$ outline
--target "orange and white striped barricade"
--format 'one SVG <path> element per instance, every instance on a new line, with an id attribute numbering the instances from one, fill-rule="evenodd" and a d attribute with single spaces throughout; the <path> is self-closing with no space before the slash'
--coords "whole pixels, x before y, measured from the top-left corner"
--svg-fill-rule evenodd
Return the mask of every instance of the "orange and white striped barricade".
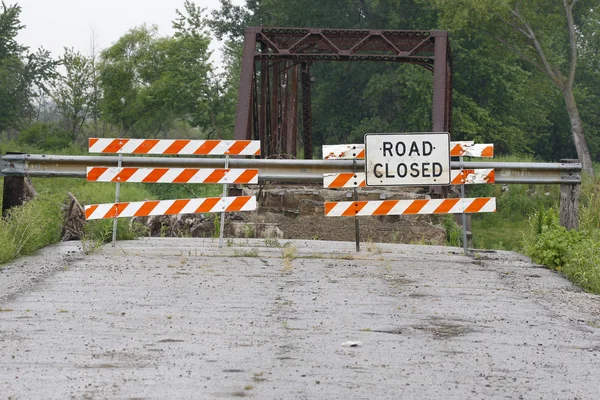
<path id="1" fill-rule="evenodd" d="M 237 196 L 235 197 L 225 197 L 186 199 L 168 200 L 156 200 L 136 202 L 127 202 L 89 205 L 85 206 L 86 219 L 90 220 L 97 219 L 108 219 L 126 217 L 138 217 L 168 215 L 202 213 L 230 212 L 243 211 L 252 211 L 257 208 L 256 196 Z"/>
<path id="2" fill-rule="evenodd" d="M 89 138 L 89 153 L 116 154 L 132 154 L 155 155 L 225 155 L 248 156 L 256 156 L 260 155 L 260 142 L 248 140 L 186 140 L 164 139 L 120 139 L 98 138 Z"/>
<path id="3" fill-rule="evenodd" d="M 325 202 L 325 215 L 332 217 L 368 216 L 401 215 L 442 214 L 479 213 L 496 211 L 496 203 L 495 198 L 453 198 L 451 199 L 393 200 L 365 201 L 352 201 L 330 202 Z"/>
<path id="4" fill-rule="evenodd" d="M 458 170 L 451 170 L 451 179 L 450 184 L 455 185 L 461 185 L 461 201 L 465 200 L 465 194 L 464 185 L 469 184 L 488 184 L 495 183 L 495 174 L 494 169 L 463 169 L 462 166 L 463 157 L 493 157 L 494 153 L 494 148 L 493 144 L 475 144 L 474 141 L 450 141 L 450 157 L 460 157 L 461 168 Z M 332 173 L 324 174 L 323 179 L 323 188 L 355 188 L 355 200 L 356 198 L 356 188 L 366 186 L 366 173 L 357 171 L 353 173 Z M 356 160 L 365 158 L 365 145 L 362 143 L 359 144 L 327 145 L 322 146 L 323 159 L 328 160 L 336 160 L 351 159 Z M 466 255 L 466 212 L 457 211 L 447 213 L 454 213 L 463 214 L 463 234 L 464 250 Z M 457 210 L 461 208 L 458 205 L 451 210 Z M 495 210 L 495 198 L 494 200 L 494 212 Z M 351 214 L 357 216 L 363 214 Z M 345 203 L 354 203 L 352 202 L 342 202 Z"/>
<path id="5" fill-rule="evenodd" d="M 202 184 L 258 184 L 258 169 L 229 169 L 207 168 L 141 168 L 129 167 L 125 168 L 103 167 L 87 167 L 87 180 L 94 182 L 118 182 L 122 183 L 126 182 L 149 183 L 179 183 Z"/>
<path id="6" fill-rule="evenodd" d="M 490 184 L 495 183 L 495 178 L 494 169 L 467 169 L 463 170 L 451 170 L 451 185 L 474 184 Z M 354 173 L 328 173 L 323 175 L 323 187 L 331 189 L 338 188 L 343 188 L 366 187 L 366 177 L 364 172 L 358 172 Z"/>
<path id="7" fill-rule="evenodd" d="M 190 213 L 221 212 L 220 235 L 220 247 L 223 243 L 224 222 L 225 212 L 240 211 L 251 211 L 256 209 L 256 200 L 255 196 L 227 197 L 227 184 L 258 184 L 258 169 L 228 169 L 229 156 L 260 156 L 260 142 L 248 140 L 197 140 L 151 139 L 101 138 L 89 138 L 89 153 L 119 154 L 118 168 L 97 166 L 87 168 L 87 180 L 97 182 L 115 182 L 117 186 L 115 203 L 86 206 L 86 219 L 98 219 L 115 218 L 113 230 L 113 246 L 116 239 L 116 228 L 117 218 L 122 217 L 183 214 Z M 152 201 L 123 203 L 119 203 L 120 182 L 165 183 L 186 183 L 223 184 L 223 194 L 221 198 Z M 207 156 L 226 155 L 225 168 L 142 168 L 122 167 L 122 154 L 153 155 L 203 155 Z"/>
<path id="8" fill-rule="evenodd" d="M 494 144 L 476 144 L 471 141 L 450 141 L 450 156 L 453 157 L 493 157 L 494 153 Z M 364 144 L 348 144 L 346 145 L 323 145 L 322 147 L 323 159 L 328 160 L 353 159 L 365 159 L 364 147 L 365 148 Z"/>

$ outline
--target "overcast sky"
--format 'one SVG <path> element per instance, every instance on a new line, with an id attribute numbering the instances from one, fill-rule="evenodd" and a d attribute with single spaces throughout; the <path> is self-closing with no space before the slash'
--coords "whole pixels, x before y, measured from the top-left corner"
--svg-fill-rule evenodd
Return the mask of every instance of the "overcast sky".
<path id="1" fill-rule="evenodd" d="M 98 50 L 106 49 L 131 28 L 145 23 L 149 25 L 156 24 L 161 35 L 168 35 L 172 33 L 171 22 L 176 16 L 176 9 L 183 10 L 184 0 L 4 0 L 7 5 L 18 4 L 22 7 L 21 22 L 26 26 L 20 33 L 18 37 L 19 42 L 30 47 L 32 51 L 40 47 L 50 50 L 56 58 L 62 53 L 64 47 L 72 47 L 84 54 L 90 54 L 90 39 L 94 34 Z M 219 0 L 196 0 L 196 4 L 209 10 L 219 6 Z M 221 56 L 216 49 L 220 46 L 214 39 L 211 48 L 213 52 L 213 61 L 219 62 Z M 245 0 L 234 0 L 234 4 L 245 4 Z"/>

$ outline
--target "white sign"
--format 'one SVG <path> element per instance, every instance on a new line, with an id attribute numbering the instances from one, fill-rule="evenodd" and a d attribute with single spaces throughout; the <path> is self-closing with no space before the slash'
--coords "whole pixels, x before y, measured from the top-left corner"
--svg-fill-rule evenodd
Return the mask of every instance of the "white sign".
<path id="1" fill-rule="evenodd" d="M 451 180 L 450 161 L 450 133 L 413 133 L 409 134 L 365 134 L 365 162 L 366 186 L 410 186 L 433 185 L 449 185 Z"/>

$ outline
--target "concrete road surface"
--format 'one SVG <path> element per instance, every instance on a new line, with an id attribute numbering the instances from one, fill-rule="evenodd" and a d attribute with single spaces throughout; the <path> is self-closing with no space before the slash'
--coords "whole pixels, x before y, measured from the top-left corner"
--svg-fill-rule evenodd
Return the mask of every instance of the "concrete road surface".
<path id="1" fill-rule="evenodd" d="M 33 257 L 23 258 L 5 266 L 0 273 L 0 399 L 217 399 L 241 397 L 264 399 L 600 399 L 600 297 L 583 293 L 556 273 L 530 263 L 526 258 L 510 252 L 490 252 L 464 258 L 459 249 L 410 245 L 364 244 L 362 253 L 355 253 L 353 243 L 292 240 L 284 250 L 274 241 L 237 239 L 221 250 L 211 239 L 153 239 L 117 243 L 116 249 L 107 245 L 92 255 L 83 255 L 77 242 L 56 245 Z"/>

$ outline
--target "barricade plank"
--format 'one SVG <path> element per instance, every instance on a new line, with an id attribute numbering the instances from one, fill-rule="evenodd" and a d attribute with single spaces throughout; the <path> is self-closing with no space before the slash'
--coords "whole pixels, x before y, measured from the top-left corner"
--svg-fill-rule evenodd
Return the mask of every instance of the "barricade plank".
<path id="1" fill-rule="evenodd" d="M 113 153 L 126 154 L 163 155 L 238 155 L 253 156 L 260 155 L 260 141 L 242 140 L 206 140 L 140 139 L 89 138 L 89 152 L 92 153 L 115 154 Z"/>
<path id="2" fill-rule="evenodd" d="M 459 142 L 450 142 L 450 155 L 453 157 L 458 157 L 462 156 L 467 157 L 493 157 L 494 151 L 494 144 L 475 144 L 471 141 L 461 141 Z M 344 159 L 364 159 L 364 144 L 350 144 L 346 145 L 326 145 L 322 146 L 323 159 L 329 160 Z"/>
<path id="3" fill-rule="evenodd" d="M 91 205 L 85 206 L 85 212 L 87 220 L 145 216 L 152 216 L 217 212 L 252 211 L 256 210 L 257 204 L 255 196 L 240 196 L 236 197 L 212 198 L 183 199 L 171 200 L 112 203 Z"/>
<path id="4" fill-rule="evenodd" d="M 119 182 L 166 183 L 225 184 L 258 184 L 258 169 L 226 169 L 204 168 L 141 168 L 129 167 L 123 168 L 109 167 L 87 167 L 87 180 L 95 182 Z"/>
<path id="5" fill-rule="evenodd" d="M 451 170 L 451 185 L 472 184 L 491 184 L 495 182 L 495 178 L 494 169 L 469 169 L 465 170 Z M 329 173 L 323 175 L 323 188 L 343 188 L 366 187 L 364 172 L 359 172 L 355 173 Z"/>
<path id="6" fill-rule="evenodd" d="M 496 212 L 496 198 L 454 198 L 452 199 L 433 199 L 401 200 L 357 201 L 326 202 L 324 207 L 326 216 L 365 216 L 388 215 L 443 214 L 469 213 Z"/>

